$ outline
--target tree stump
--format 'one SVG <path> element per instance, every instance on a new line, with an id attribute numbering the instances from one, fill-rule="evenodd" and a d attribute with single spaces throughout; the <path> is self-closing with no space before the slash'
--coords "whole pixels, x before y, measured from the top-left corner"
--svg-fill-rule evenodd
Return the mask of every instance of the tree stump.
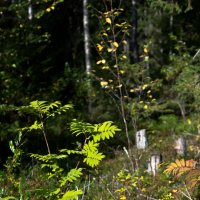
<path id="1" fill-rule="evenodd" d="M 146 129 L 142 129 L 142 130 L 136 132 L 136 145 L 137 149 L 143 149 L 147 148 L 147 140 L 146 133 Z"/>
<path id="2" fill-rule="evenodd" d="M 186 153 L 186 142 L 185 138 L 181 136 L 180 138 L 179 136 L 179 138 L 175 140 L 174 144 L 174 148 L 176 151 L 177 155 L 179 155 L 184 156 Z"/>
<path id="3" fill-rule="evenodd" d="M 148 162 L 148 167 L 147 172 L 153 174 L 153 176 L 155 176 L 158 169 L 159 165 L 161 161 L 161 155 L 156 153 L 154 154 L 152 154 L 149 159 Z"/>

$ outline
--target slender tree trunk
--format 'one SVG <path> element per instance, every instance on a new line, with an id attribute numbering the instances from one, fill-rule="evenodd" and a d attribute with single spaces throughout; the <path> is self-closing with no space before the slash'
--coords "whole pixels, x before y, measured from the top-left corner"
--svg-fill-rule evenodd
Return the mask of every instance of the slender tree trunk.
<path id="1" fill-rule="evenodd" d="M 131 33 L 130 46 L 130 59 L 131 63 L 137 63 L 139 60 L 138 48 L 137 39 L 137 13 L 136 4 L 136 0 L 132 0 L 132 25 L 131 23 L 132 27 Z"/>
<path id="2" fill-rule="evenodd" d="M 32 4 L 31 0 L 27 0 L 29 1 L 28 12 L 28 19 L 31 20 L 32 20 L 33 16 Z"/>
<path id="3" fill-rule="evenodd" d="M 88 7 L 88 0 L 83 0 L 83 19 L 84 37 L 84 41 L 85 53 L 85 57 L 86 73 L 88 77 L 87 81 L 88 81 L 88 99 L 88 113 L 91 114 L 92 108 L 92 104 L 90 95 L 91 93 L 91 82 L 90 78 L 91 68 L 91 59 L 90 42 L 89 24 L 89 15 L 87 5 Z"/>
<path id="4" fill-rule="evenodd" d="M 91 55 L 90 50 L 90 43 L 89 39 L 90 41 L 89 26 L 89 17 L 87 5 L 88 5 L 88 0 L 83 0 L 83 19 L 84 35 L 84 39 L 85 55 L 85 59 L 86 69 L 86 73 L 89 75 L 91 71 L 91 66 L 90 53 Z"/>

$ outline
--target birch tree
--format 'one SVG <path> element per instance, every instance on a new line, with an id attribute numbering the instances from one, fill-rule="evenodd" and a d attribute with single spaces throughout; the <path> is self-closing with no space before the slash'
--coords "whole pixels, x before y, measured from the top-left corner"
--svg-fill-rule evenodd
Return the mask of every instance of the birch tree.
<path id="1" fill-rule="evenodd" d="M 132 25 L 131 23 L 132 27 L 131 33 L 130 46 L 130 50 L 131 56 L 130 54 L 131 62 L 133 63 L 137 63 L 139 60 L 138 50 L 137 37 L 137 13 L 136 4 L 136 0 L 131 0 L 132 6 Z"/>
<path id="2" fill-rule="evenodd" d="M 83 0 L 83 20 L 84 36 L 84 41 L 85 53 L 85 57 L 86 71 L 87 75 L 89 75 L 91 71 L 91 66 L 90 53 L 91 55 L 90 50 L 90 44 L 89 39 L 90 41 L 89 26 L 89 17 L 87 5 L 88 5 L 88 0 Z"/>
<path id="3" fill-rule="evenodd" d="M 32 20 L 33 16 L 32 4 L 31 0 L 28 0 L 29 5 L 28 6 L 28 19 L 31 20 Z"/>

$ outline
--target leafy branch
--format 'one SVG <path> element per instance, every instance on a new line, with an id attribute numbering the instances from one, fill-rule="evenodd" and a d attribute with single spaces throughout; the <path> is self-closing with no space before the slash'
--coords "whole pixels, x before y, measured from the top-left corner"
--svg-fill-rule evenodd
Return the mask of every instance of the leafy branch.
<path id="1" fill-rule="evenodd" d="M 178 160 L 178 159 L 174 162 L 170 163 L 170 166 L 169 164 L 164 172 L 168 174 L 172 174 L 176 179 L 179 179 L 184 177 L 186 182 L 186 186 L 187 184 L 189 188 L 192 189 L 196 186 L 200 179 L 200 168 L 199 170 L 196 166 L 197 162 L 192 159 L 190 160 L 183 160 L 185 159 Z"/>

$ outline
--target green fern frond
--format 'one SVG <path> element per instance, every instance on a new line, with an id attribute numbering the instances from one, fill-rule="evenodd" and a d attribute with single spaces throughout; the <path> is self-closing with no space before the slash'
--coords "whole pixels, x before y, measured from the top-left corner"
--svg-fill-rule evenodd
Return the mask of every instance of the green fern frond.
<path id="1" fill-rule="evenodd" d="M 90 151 L 98 151 L 97 147 L 98 148 L 99 147 L 99 143 L 95 143 L 94 141 L 90 141 L 84 145 L 83 148 L 82 152 L 85 153 L 89 152 Z"/>
<path id="2" fill-rule="evenodd" d="M 64 170 L 64 169 L 59 167 L 58 164 L 54 163 L 50 164 L 41 164 L 41 168 L 47 168 L 48 170 L 52 170 L 51 171 L 47 173 L 48 177 L 48 179 L 50 179 L 54 177 L 58 177 L 58 175 L 60 175 Z"/>
<path id="3" fill-rule="evenodd" d="M 35 124 L 30 125 L 32 126 L 22 128 L 19 130 L 24 131 L 28 131 L 37 130 L 41 130 L 42 128 L 42 123 L 39 123 L 37 120 L 33 123 Z"/>
<path id="4" fill-rule="evenodd" d="M 100 124 L 95 125 L 94 130 L 94 132 L 98 133 L 95 135 L 93 135 L 93 139 L 95 142 L 99 142 L 98 141 L 112 138 L 116 133 L 116 132 L 120 131 L 120 128 L 119 130 L 115 124 L 114 126 L 112 121 L 106 121 L 108 122 L 103 122 L 105 123 L 98 125 Z"/>
<path id="5" fill-rule="evenodd" d="M 98 163 L 105 157 L 101 152 L 100 154 L 98 150 L 99 144 L 100 143 L 94 143 L 94 141 L 90 141 L 84 145 L 82 151 L 82 153 L 86 156 L 83 161 L 84 162 L 88 165 L 92 167 L 94 167 L 100 164 Z"/>
<path id="6" fill-rule="evenodd" d="M 72 104 L 67 104 L 63 106 L 62 107 L 61 103 L 62 102 L 56 101 L 52 103 L 48 103 L 47 101 L 39 101 L 38 100 L 34 101 L 30 102 L 30 103 L 29 107 L 35 110 L 37 113 L 44 114 L 48 117 L 55 116 L 56 114 L 60 114 L 65 112 L 70 109 L 74 107 L 73 106 Z M 22 108 L 25 109 L 25 108 L 26 107 Z"/>
<path id="7" fill-rule="evenodd" d="M 54 111 L 53 108 L 49 114 L 47 114 L 47 117 L 54 117 L 57 113 L 59 115 L 68 111 L 68 110 L 73 108 L 73 105 L 71 104 L 67 104 L 63 106 L 58 106 L 57 107 Z M 52 107 L 55 108 L 56 106 Z"/>
<path id="8" fill-rule="evenodd" d="M 40 113 L 46 113 L 46 110 L 48 106 L 47 103 L 47 101 L 39 101 L 38 100 L 30 102 L 30 107 L 31 107 Z"/>
<path id="9" fill-rule="evenodd" d="M 105 158 L 105 154 L 104 156 L 103 154 L 98 152 L 99 151 L 88 151 L 87 153 L 87 157 L 82 161 L 84 162 L 88 165 L 92 167 L 92 168 L 99 165 L 100 161 L 104 158 Z"/>
<path id="10" fill-rule="evenodd" d="M 65 149 L 61 149 L 60 152 L 63 153 L 67 153 L 68 155 L 73 154 L 83 154 L 82 151 L 78 150 L 71 150 Z"/>
<path id="11" fill-rule="evenodd" d="M 8 196 L 8 197 L 1 198 L 1 200 L 16 200 L 18 199 L 12 196 Z"/>
<path id="12" fill-rule="evenodd" d="M 64 194 L 62 198 L 58 200 L 77 200 L 79 195 L 82 195 L 84 193 L 80 190 L 75 190 L 77 191 L 73 190 L 69 190 L 71 191 L 68 191 Z"/>
<path id="13" fill-rule="evenodd" d="M 82 168 L 77 168 L 79 169 L 72 169 L 68 172 L 66 176 L 63 176 L 61 180 L 60 181 L 60 185 L 61 187 L 66 185 L 67 182 L 72 182 L 78 179 L 82 174 Z"/>
<path id="14" fill-rule="evenodd" d="M 40 154 L 31 154 L 30 157 L 35 158 L 35 159 L 46 163 L 56 160 L 64 159 L 67 158 L 67 155 L 63 154 L 58 155 L 56 154 L 39 155 Z"/>
<path id="15" fill-rule="evenodd" d="M 94 126 L 89 123 L 74 121 L 73 121 L 70 126 L 70 130 L 71 130 L 73 135 L 74 134 L 77 136 L 81 134 L 83 134 L 90 133 L 94 131 Z"/>

